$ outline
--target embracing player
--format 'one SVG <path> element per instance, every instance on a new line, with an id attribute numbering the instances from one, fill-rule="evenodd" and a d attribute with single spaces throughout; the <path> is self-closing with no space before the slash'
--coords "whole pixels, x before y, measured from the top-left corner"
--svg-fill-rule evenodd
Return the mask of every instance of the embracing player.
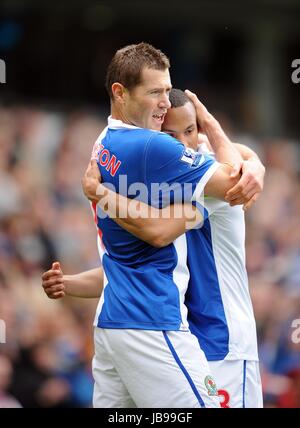
<path id="1" fill-rule="evenodd" d="M 187 232 L 188 261 L 190 272 L 190 279 L 186 299 L 190 329 L 198 338 L 209 362 L 214 377 L 217 383 L 222 407 L 262 407 L 262 398 L 258 362 L 255 321 L 248 289 L 247 273 L 245 267 L 245 245 L 244 214 L 241 206 L 232 207 L 226 202 L 212 198 L 205 198 L 207 217 L 202 228 Z M 181 91 L 172 88 L 170 95 L 171 108 L 164 119 L 163 130 L 183 142 L 187 147 L 207 152 L 212 150 L 205 134 L 198 137 L 198 126 L 195 108 L 186 95 Z M 167 245 L 177 232 L 182 232 L 178 220 L 173 224 L 169 221 L 168 226 L 160 219 L 143 219 L 141 225 L 136 219 L 130 227 L 130 231 L 157 245 L 157 232 L 160 237 L 160 245 Z M 95 297 L 101 294 L 100 282 L 102 273 L 101 268 L 74 276 L 64 275 L 65 293 L 83 297 Z M 263 181 L 264 169 L 254 152 L 243 146 L 238 146 L 243 156 L 251 166 L 252 172 L 258 176 L 258 181 Z M 94 179 L 98 180 L 98 170 L 89 171 L 85 184 L 89 189 L 89 197 L 96 197 Z M 225 138 L 217 122 L 212 121 L 210 128 L 205 128 L 213 144 L 217 138 Z M 45 289 L 50 297 L 61 297 L 64 293 L 45 280 Z M 198 112 L 198 121 L 205 122 L 205 110 L 199 101 L 194 99 Z M 258 189 L 253 183 L 244 191 L 252 197 Z M 44 278 L 55 275 L 53 271 L 49 271 Z"/>

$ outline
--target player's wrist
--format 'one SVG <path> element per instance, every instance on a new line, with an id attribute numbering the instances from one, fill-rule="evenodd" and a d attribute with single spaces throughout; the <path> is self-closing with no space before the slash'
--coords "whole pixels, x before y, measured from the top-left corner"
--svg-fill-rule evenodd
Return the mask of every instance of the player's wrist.
<path id="1" fill-rule="evenodd" d="M 71 292 L 71 288 L 73 275 L 63 275 L 63 277 L 64 291 L 66 295 L 72 295 Z"/>
<path id="2" fill-rule="evenodd" d="M 244 158 L 243 159 L 244 162 L 254 162 L 262 164 L 259 158 L 256 154 L 252 154 Z"/>
<path id="3" fill-rule="evenodd" d="M 249 158 L 245 160 L 244 159 L 244 164 L 248 164 L 249 168 L 255 168 L 255 169 L 263 174 L 265 173 L 265 167 L 261 161 L 258 156 L 254 155 Z"/>

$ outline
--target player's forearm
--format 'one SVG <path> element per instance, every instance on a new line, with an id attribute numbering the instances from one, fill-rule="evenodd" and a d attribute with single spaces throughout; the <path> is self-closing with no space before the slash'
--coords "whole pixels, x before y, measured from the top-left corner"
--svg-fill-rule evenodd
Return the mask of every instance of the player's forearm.
<path id="1" fill-rule="evenodd" d="M 155 247 L 161 248 L 166 246 L 173 242 L 177 238 L 188 230 L 192 229 L 203 220 L 203 217 L 199 210 L 190 203 L 182 204 L 181 203 L 168 206 L 162 209 L 158 210 L 155 209 L 156 217 L 152 218 L 132 219 L 128 218 L 126 224 L 123 224 L 128 231 L 144 241 Z M 119 219 L 115 220 L 121 225 Z"/>
<path id="2" fill-rule="evenodd" d="M 228 165 L 222 164 L 216 171 L 208 182 L 205 187 L 205 195 L 208 196 L 223 200 L 225 200 L 226 193 L 235 185 L 236 185 L 240 177 L 231 177 L 231 172 L 232 168 Z"/>
<path id="3" fill-rule="evenodd" d="M 103 270 L 102 267 L 86 271 L 73 275 L 65 275 L 63 276 L 66 295 L 75 297 L 88 298 L 96 298 L 100 297 L 102 292 L 103 286 Z"/>
<path id="4" fill-rule="evenodd" d="M 242 144 L 238 143 L 234 143 L 234 147 L 237 149 L 241 156 L 243 161 L 253 160 L 257 160 L 261 162 L 259 157 L 253 150 L 246 146 Z M 206 146 L 209 151 L 213 152 L 212 146 L 211 145 L 206 135 L 201 133 L 200 135 L 199 133 L 199 143 L 205 143 Z"/>
<path id="5" fill-rule="evenodd" d="M 206 119 L 206 120 L 202 122 L 202 129 L 206 135 L 218 161 L 221 163 L 229 163 L 234 164 L 238 163 L 242 161 L 242 157 L 237 148 L 229 139 L 223 130 L 219 123 L 213 116 L 209 114 Z"/>
<path id="6" fill-rule="evenodd" d="M 156 221 L 160 216 L 160 210 L 150 206 L 138 200 L 128 198 L 124 196 L 114 192 L 100 183 L 97 190 L 99 201 L 98 203 L 104 213 L 106 214 L 125 230 L 151 245 L 156 246 L 156 241 L 158 237 L 158 230 Z"/>
<path id="7" fill-rule="evenodd" d="M 256 153 L 251 149 L 243 144 L 235 143 L 235 146 L 241 155 L 243 160 L 256 160 L 260 161 L 260 159 Z"/>
<path id="8" fill-rule="evenodd" d="M 184 205 L 180 204 L 171 205 L 161 209 L 155 208 L 137 200 L 127 198 L 114 192 L 102 185 L 98 189 L 98 195 L 100 189 L 100 198 L 99 205 L 103 211 L 119 225 L 133 235 L 155 247 L 162 247 L 167 245 L 174 241 L 177 237 L 193 227 L 202 220 L 202 216 L 198 210 L 189 203 Z"/>

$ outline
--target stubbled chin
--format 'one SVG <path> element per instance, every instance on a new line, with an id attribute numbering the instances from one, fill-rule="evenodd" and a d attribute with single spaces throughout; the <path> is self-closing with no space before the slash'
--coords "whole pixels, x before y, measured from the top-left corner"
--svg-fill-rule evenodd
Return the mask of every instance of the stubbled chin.
<path id="1" fill-rule="evenodd" d="M 153 120 L 152 121 L 152 128 L 153 130 L 157 130 L 160 131 L 161 129 L 162 123 L 155 120 L 155 119 Z"/>

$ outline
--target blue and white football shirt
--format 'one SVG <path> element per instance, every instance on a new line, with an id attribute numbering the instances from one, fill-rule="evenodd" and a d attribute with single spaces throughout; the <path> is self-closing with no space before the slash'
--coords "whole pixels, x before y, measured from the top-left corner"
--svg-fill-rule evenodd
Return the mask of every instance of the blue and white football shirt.
<path id="1" fill-rule="evenodd" d="M 204 203 L 206 213 L 203 228 L 186 232 L 187 242 L 188 266 L 190 273 L 190 279 L 185 302 L 188 309 L 188 320 L 190 329 L 198 338 L 201 346 L 208 360 L 233 360 L 237 359 L 250 360 L 258 360 L 256 326 L 248 285 L 248 281 L 245 263 L 245 227 L 244 212 L 241 205 L 232 207 L 226 202 L 205 196 Z"/>
<path id="2" fill-rule="evenodd" d="M 108 217 L 104 217 L 99 207 L 94 206 L 97 225 L 99 233 L 98 245 L 104 271 L 104 291 L 99 302 L 95 319 L 95 325 L 105 328 L 124 328 L 162 330 L 188 330 L 187 310 L 184 304 L 184 297 L 189 279 L 189 272 L 187 266 L 187 250 L 186 235 L 182 235 L 173 243 L 163 248 L 155 248 L 132 235 Z M 117 192 L 131 198 L 135 197 L 156 207 L 162 207 L 171 203 L 191 200 L 194 193 L 200 197 L 207 182 L 220 165 L 211 157 L 188 150 L 179 142 L 166 134 L 125 124 L 109 117 L 108 124 L 95 143 L 94 153 L 97 157 L 103 183 L 113 185 Z M 170 201 L 167 197 L 167 191 L 153 197 L 153 182 L 165 189 L 172 185 L 173 190 Z M 144 187 L 137 196 L 137 189 L 141 188 L 141 182 Z"/>

